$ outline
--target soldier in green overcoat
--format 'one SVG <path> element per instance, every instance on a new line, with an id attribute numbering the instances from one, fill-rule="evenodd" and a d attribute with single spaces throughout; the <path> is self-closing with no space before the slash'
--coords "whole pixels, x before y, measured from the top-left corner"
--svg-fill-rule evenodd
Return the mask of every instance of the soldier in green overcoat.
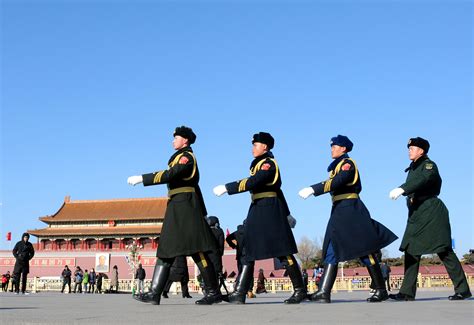
<path id="1" fill-rule="evenodd" d="M 438 197 L 440 193 L 442 181 L 436 164 L 427 156 L 430 146 L 429 142 L 422 138 L 418 137 L 408 140 L 409 158 L 412 162 L 404 172 L 408 172 L 406 182 L 390 192 L 390 198 L 395 200 L 402 195 L 407 196 L 408 218 L 406 229 L 399 249 L 405 253 L 405 272 L 402 286 L 398 294 L 392 294 L 388 296 L 396 300 L 407 301 L 415 299 L 417 284 L 417 278 L 421 255 L 426 254 L 437 254 L 445 266 L 454 285 L 455 295 L 449 296 L 449 300 L 462 300 L 472 296 L 464 273 L 460 263 L 452 248 L 451 239 L 451 232 L 448 209 Z"/>

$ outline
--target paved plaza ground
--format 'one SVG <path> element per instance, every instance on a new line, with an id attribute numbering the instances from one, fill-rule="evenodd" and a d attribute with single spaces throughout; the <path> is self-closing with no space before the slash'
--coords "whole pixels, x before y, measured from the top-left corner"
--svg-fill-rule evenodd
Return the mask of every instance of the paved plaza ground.
<path id="1" fill-rule="evenodd" d="M 452 291 L 443 291 L 420 291 L 415 302 L 399 302 L 389 301 L 381 303 L 365 303 L 368 292 L 341 292 L 333 293 L 333 304 L 323 304 L 307 302 L 298 305 L 286 305 L 281 302 L 289 295 L 283 293 L 258 295 L 256 299 L 248 299 L 247 305 L 232 305 L 225 303 L 209 306 L 198 306 L 193 303 L 202 296 L 194 294 L 192 299 L 184 299 L 176 295 L 170 295 L 170 299 L 162 299 L 162 305 L 158 306 L 136 302 L 129 294 L 104 294 L 100 295 L 80 294 L 64 294 L 48 292 L 32 294 L 24 296 L 10 293 L 0 293 L 0 324 L 69 324 L 73 323 L 96 324 L 247 324 L 273 323 L 288 324 L 295 323 L 326 324 L 473 324 L 474 314 L 474 299 L 457 302 L 450 301 L 446 298 Z"/>

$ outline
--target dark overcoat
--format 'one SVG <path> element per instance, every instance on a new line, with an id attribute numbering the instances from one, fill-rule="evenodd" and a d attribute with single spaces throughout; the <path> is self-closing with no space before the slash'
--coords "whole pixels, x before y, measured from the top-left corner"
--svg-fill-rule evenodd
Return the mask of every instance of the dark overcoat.
<path id="1" fill-rule="evenodd" d="M 250 168 L 250 177 L 234 182 L 225 185 L 229 195 L 245 192 L 249 191 L 254 198 L 250 206 L 243 230 L 245 247 L 245 256 L 247 261 L 252 261 L 276 257 L 288 256 L 297 252 L 297 247 L 287 217 L 290 212 L 281 188 L 281 173 L 277 163 L 270 151 L 252 160 Z M 255 198 L 257 194 L 272 193 L 273 196 L 259 198 Z"/>
<path id="2" fill-rule="evenodd" d="M 18 273 L 20 272 L 29 273 L 29 262 L 33 257 L 35 253 L 33 245 L 28 241 L 26 242 L 22 240 L 17 242 L 12 251 L 13 256 L 17 259 L 14 268 L 13 273 Z"/>
<path id="3" fill-rule="evenodd" d="M 168 281 L 177 282 L 184 281 L 188 281 L 189 279 L 189 274 L 186 256 L 179 256 L 177 257 L 176 257 L 170 269 L 170 275 Z"/>
<path id="4" fill-rule="evenodd" d="M 199 185 L 199 171 L 196 159 L 191 147 L 186 147 L 177 151 L 169 160 L 168 165 L 169 169 L 142 175 L 144 186 L 163 184 L 167 184 L 170 192 L 164 220 L 159 240 L 159 244 L 156 255 L 160 258 L 172 258 L 178 256 L 188 256 L 200 252 L 208 252 L 216 248 L 215 239 L 205 218 L 207 212 Z M 173 190 L 180 192 L 173 195 Z"/>
<path id="5" fill-rule="evenodd" d="M 327 249 L 330 241 L 333 247 L 337 262 L 344 261 L 365 256 L 373 253 L 395 241 L 398 237 L 382 224 L 371 218 L 369 211 L 361 200 L 359 194 L 362 189 L 359 172 L 354 160 L 350 159 L 348 155 L 344 155 L 334 160 L 327 169 L 330 173 L 329 179 L 312 186 L 315 196 L 330 193 L 333 201 L 331 215 L 326 230 L 323 246 L 323 257 L 326 257 Z"/>
<path id="6" fill-rule="evenodd" d="M 407 203 L 409 212 L 407 224 L 400 248 L 401 251 L 406 251 L 412 255 L 418 255 L 438 253 L 449 250 L 452 246 L 451 239 L 451 230 L 448 210 L 442 201 L 437 197 L 440 193 L 442 181 L 436 164 L 425 155 L 409 166 L 406 170 L 408 173 L 406 182 L 400 186 L 404 191 L 403 195 L 407 196 Z"/>

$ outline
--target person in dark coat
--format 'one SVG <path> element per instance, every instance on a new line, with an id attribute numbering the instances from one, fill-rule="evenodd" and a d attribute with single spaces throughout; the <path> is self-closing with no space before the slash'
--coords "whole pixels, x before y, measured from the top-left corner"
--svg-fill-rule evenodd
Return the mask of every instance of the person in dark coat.
<path id="1" fill-rule="evenodd" d="M 102 293 L 102 286 L 104 275 L 103 273 L 98 273 L 97 278 L 97 285 L 96 292 L 100 294 Z"/>
<path id="2" fill-rule="evenodd" d="M 359 196 L 362 189 L 359 172 L 355 162 L 348 154 L 353 148 L 353 143 L 345 136 L 339 135 L 331 139 L 331 154 L 334 161 L 328 166 L 329 179 L 301 190 L 298 194 L 305 199 L 312 195 L 317 196 L 327 193 L 331 194 L 333 204 L 329 221 L 327 227 L 323 244 L 324 273 L 318 291 L 311 296 L 311 300 L 327 303 L 331 303 L 330 294 L 336 278 L 338 262 L 359 258 L 368 270 L 375 288 L 375 293 L 366 300 L 370 302 L 378 302 L 388 299 L 388 295 L 376 255 L 377 251 L 396 240 L 397 236 L 383 225 L 372 219 L 369 212 Z"/>
<path id="3" fill-rule="evenodd" d="M 89 287 L 88 292 L 94 294 L 95 292 L 95 288 L 97 279 L 97 275 L 94 268 L 93 267 L 89 273 Z"/>
<path id="4" fill-rule="evenodd" d="M 163 291 L 162 296 L 165 298 L 169 298 L 168 293 L 173 282 L 180 282 L 182 291 L 182 298 L 192 298 L 189 293 L 188 285 L 189 279 L 189 273 L 186 256 L 179 256 L 176 257 L 172 266 L 170 270 L 170 275 Z"/>
<path id="5" fill-rule="evenodd" d="M 137 294 L 139 295 L 143 295 L 144 293 L 144 283 L 146 276 L 146 272 L 141 263 L 139 263 L 138 267 L 135 274 L 135 278 L 137 282 Z"/>
<path id="6" fill-rule="evenodd" d="M 451 241 L 451 230 L 448 210 L 444 204 L 438 197 L 440 193 L 442 181 L 436 164 L 427 156 L 430 146 L 429 142 L 425 139 L 418 137 L 410 139 L 407 146 L 409 150 L 409 158 L 412 162 L 404 172 L 408 172 L 406 182 L 399 187 L 391 191 L 389 195 L 394 200 L 402 195 L 407 197 L 408 219 L 404 235 L 400 247 L 400 251 L 404 252 L 405 270 L 403 283 L 398 293 L 389 295 L 391 299 L 406 301 L 415 299 L 417 284 L 417 278 L 421 255 L 426 254 L 437 254 L 445 266 L 454 285 L 455 295 L 449 296 L 449 300 L 462 300 L 472 296 L 462 267 L 456 255 L 453 251 Z"/>
<path id="7" fill-rule="evenodd" d="M 266 280 L 263 269 L 259 269 L 259 271 L 257 279 L 257 286 L 256 293 L 258 294 L 263 293 L 267 293 L 265 286 Z"/>
<path id="8" fill-rule="evenodd" d="M 26 294 L 27 275 L 29 272 L 29 262 L 33 257 L 35 253 L 33 245 L 29 241 L 30 235 L 27 233 L 23 233 L 22 238 L 23 239 L 17 242 L 12 251 L 13 255 L 16 259 L 12 277 L 13 277 L 13 282 L 15 286 L 15 293 L 18 294 L 19 293 L 20 279 L 21 275 L 21 290 L 22 294 Z"/>
<path id="9" fill-rule="evenodd" d="M 288 304 L 297 304 L 304 300 L 307 294 L 302 279 L 301 271 L 296 260 L 293 255 L 298 251 L 289 223 L 290 212 L 281 188 L 281 172 L 271 150 L 274 146 L 274 139 L 269 133 L 260 132 L 253 135 L 253 160 L 250 167 L 250 177 L 223 185 L 215 186 L 214 192 L 218 197 L 226 193 L 231 195 L 250 191 L 252 200 L 245 223 L 244 236 L 246 261 L 237 277 L 235 291 L 228 296 L 229 303 L 245 303 L 245 296 L 251 284 L 249 279 L 253 279 L 254 265 L 256 260 L 278 257 L 285 266 L 293 285 L 294 291 L 291 297 L 284 302 Z"/>
<path id="10" fill-rule="evenodd" d="M 303 282 L 306 288 L 308 286 L 309 280 L 308 274 L 306 269 L 304 269 L 302 270 Z"/>
<path id="11" fill-rule="evenodd" d="M 63 284 L 61 292 L 62 294 L 67 284 L 68 286 L 68 292 L 71 293 L 71 279 L 72 273 L 68 266 L 66 265 L 61 274 L 61 276 L 63 280 Z"/>
<path id="12" fill-rule="evenodd" d="M 175 128 L 173 146 L 176 151 L 168 161 L 168 169 L 139 176 L 132 176 L 128 178 L 128 184 L 135 185 L 141 183 L 145 186 L 168 184 L 168 202 L 159 241 L 159 245 L 156 254 L 158 258 L 152 279 L 151 291 L 147 294 L 137 298 L 141 301 L 156 304 L 160 304 L 160 298 L 169 276 L 171 266 L 177 256 L 191 256 L 198 267 L 206 285 L 206 293 L 203 299 L 197 300 L 196 304 L 208 305 L 221 302 L 222 297 L 218 289 L 218 285 L 213 265 L 207 254 L 216 248 L 216 243 L 205 217 L 207 213 L 202 194 L 199 185 L 199 171 L 196 158 L 190 145 L 195 142 L 196 136 L 191 128 L 183 126 Z"/>
<path id="13" fill-rule="evenodd" d="M 225 238 L 224 233 L 220 225 L 218 217 L 214 216 L 207 217 L 207 220 L 216 241 L 216 250 L 209 252 L 209 257 L 213 264 L 215 270 L 219 285 L 219 291 L 223 287 L 227 291 L 225 284 L 224 276 L 222 271 L 223 267 L 222 261 L 222 257 L 224 254 L 224 244 Z"/>

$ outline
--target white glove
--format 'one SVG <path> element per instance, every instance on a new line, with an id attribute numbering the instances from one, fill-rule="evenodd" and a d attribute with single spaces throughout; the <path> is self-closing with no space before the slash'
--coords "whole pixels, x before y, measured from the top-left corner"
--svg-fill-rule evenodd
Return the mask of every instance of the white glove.
<path id="1" fill-rule="evenodd" d="M 290 228 L 294 228 L 295 227 L 297 222 L 295 218 L 294 218 L 290 213 L 287 217 L 289 225 L 290 225 Z"/>
<path id="2" fill-rule="evenodd" d="M 143 178 L 140 174 L 140 176 L 131 176 L 127 179 L 127 183 L 134 186 L 143 182 Z"/>
<path id="3" fill-rule="evenodd" d="M 405 191 L 401 188 L 396 188 L 391 191 L 390 190 L 389 197 L 394 200 L 395 200 L 399 198 L 404 192 Z"/>
<path id="4" fill-rule="evenodd" d="M 298 193 L 301 198 L 306 199 L 313 194 L 314 194 L 314 191 L 312 187 L 306 187 L 308 188 L 303 188 L 303 189 L 298 192 L 300 193 Z"/>
<path id="5" fill-rule="evenodd" d="M 213 192 L 216 196 L 220 196 L 224 194 L 225 193 L 227 193 L 227 190 L 225 185 L 219 185 L 215 187 L 214 186 Z"/>

